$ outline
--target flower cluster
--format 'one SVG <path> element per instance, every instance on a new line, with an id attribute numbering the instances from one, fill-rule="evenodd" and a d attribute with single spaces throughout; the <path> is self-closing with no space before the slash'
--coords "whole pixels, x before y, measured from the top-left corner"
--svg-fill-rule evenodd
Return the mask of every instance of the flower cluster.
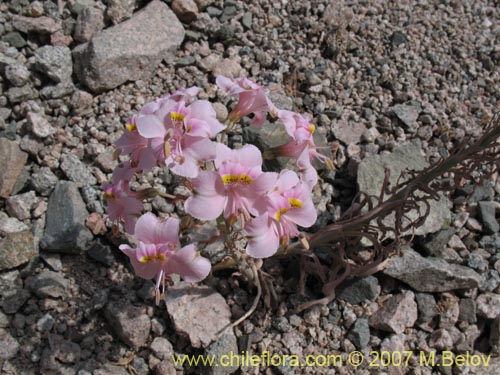
<path id="1" fill-rule="evenodd" d="M 245 78 L 232 79 L 220 76 L 215 80 L 221 91 L 238 97 L 238 101 L 230 113 L 226 124 L 220 123 L 210 102 L 197 99 L 198 88 L 181 89 L 146 105 L 126 123 L 124 135 L 116 142 L 116 155 L 126 159 L 114 171 L 111 182 L 103 184 L 104 196 L 107 201 L 109 219 L 122 224 L 125 231 L 135 236 L 135 247 L 124 245 L 119 247 L 130 259 L 136 273 L 147 280 L 156 277 L 157 297 L 172 273 L 179 274 L 184 280 L 192 282 L 202 280 L 210 271 L 210 262 L 198 254 L 194 243 L 181 248 L 178 236 L 179 219 L 172 217 L 162 221 L 150 212 L 142 215 L 142 201 L 148 194 L 130 190 L 130 181 L 136 174 L 150 170 L 155 166 L 166 166 L 172 173 L 189 180 L 192 193 L 185 201 L 185 212 L 195 218 L 204 221 L 215 220 L 222 216 L 230 233 L 237 220 L 242 235 L 246 240 L 246 247 L 240 251 L 254 258 L 265 258 L 275 254 L 280 245 L 286 246 L 290 238 L 301 236 L 298 227 L 309 227 L 315 223 L 317 215 L 311 196 L 312 189 L 317 182 L 317 173 L 312 164 L 313 159 L 328 163 L 328 159 L 318 152 L 313 137 L 316 128 L 307 116 L 277 108 L 270 100 L 263 87 Z M 296 168 L 273 172 L 263 172 L 263 158 L 260 150 L 254 145 L 245 145 L 238 150 L 216 141 L 218 135 L 243 117 L 252 115 L 250 126 L 262 127 L 268 115 L 283 125 L 292 139 L 271 152 L 276 155 L 294 158 Z"/>

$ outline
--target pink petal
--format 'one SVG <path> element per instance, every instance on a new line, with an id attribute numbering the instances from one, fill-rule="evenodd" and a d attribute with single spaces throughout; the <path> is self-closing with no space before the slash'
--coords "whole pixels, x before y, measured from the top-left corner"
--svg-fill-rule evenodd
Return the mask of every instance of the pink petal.
<path id="1" fill-rule="evenodd" d="M 163 122 L 163 118 L 159 118 L 155 115 L 147 115 L 145 116 L 140 116 L 137 122 L 137 129 L 140 135 L 145 138 L 162 138 L 166 135 L 166 130 Z"/>
<path id="2" fill-rule="evenodd" d="M 148 244 L 160 244 L 169 242 L 178 245 L 179 243 L 178 239 L 179 223 L 179 219 L 171 217 L 163 221 L 159 220 L 155 215 L 149 212 L 141 216 L 137 221 L 135 229 L 135 236 L 138 240 Z"/>
<path id="3" fill-rule="evenodd" d="M 290 209 L 285 215 L 285 217 L 296 224 L 301 226 L 305 228 L 312 226 L 316 222 L 317 218 L 317 212 L 315 207 L 311 200 L 308 200 L 303 202 L 302 208 Z"/>
<path id="4" fill-rule="evenodd" d="M 211 171 L 200 171 L 199 176 L 192 181 L 193 187 L 194 195 L 187 199 L 184 206 L 187 213 L 196 218 L 202 220 L 213 220 L 220 216 L 224 209 L 226 199 L 224 195 L 221 194 L 224 189 L 221 185 L 220 177 L 218 173 Z"/>
<path id="5" fill-rule="evenodd" d="M 182 248 L 175 253 L 169 256 L 165 269 L 165 274 L 170 274 L 174 273 L 180 275 L 186 282 L 197 282 L 203 280 L 209 274 L 211 267 L 210 261 L 206 258 L 202 257 L 197 254 L 195 245 L 191 244 Z"/>
<path id="6" fill-rule="evenodd" d="M 296 173 L 290 170 L 283 170 L 280 174 L 277 184 L 279 192 L 283 192 L 289 189 L 290 189 L 299 183 L 300 181 Z"/>
<path id="7" fill-rule="evenodd" d="M 136 250 L 127 245 L 119 245 L 119 249 L 127 255 L 130 259 L 133 268 L 135 273 L 140 277 L 147 279 L 151 279 L 158 273 L 159 264 L 149 263 L 142 263 L 138 260 Z"/>
<path id="8" fill-rule="evenodd" d="M 256 218 L 251 221 L 246 225 L 245 230 L 248 235 L 248 243 L 245 251 L 251 256 L 255 258 L 264 258 L 269 257 L 275 254 L 279 246 L 279 237 L 275 226 L 272 219 L 267 214 Z"/>

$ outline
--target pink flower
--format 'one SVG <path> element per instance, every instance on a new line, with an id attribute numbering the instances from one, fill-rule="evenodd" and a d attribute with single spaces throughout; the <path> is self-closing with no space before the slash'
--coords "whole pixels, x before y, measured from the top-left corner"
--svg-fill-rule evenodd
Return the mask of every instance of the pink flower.
<path id="1" fill-rule="evenodd" d="M 260 151 L 254 145 L 247 145 L 238 150 L 232 150 L 219 142 L 216 146 L 217 154 L 215 161 L 217 172 L 211 171 L 201 171 L 198 177 L 192 180 L 194 195 L 187 199 L 185 206 L 186 212 L 196 218 L 203 220 L 214 220 L 224 212 L 225 219 L 241 211 L 256 215 L 260 213 L 255 207 L 255 202 L 262 197 L 274 184 L 278 175 L 274 173 L 262 173 L 262 157 Z"/>
<path id="2" fill-rule="evenodd" d="M 178 102 L 168 99 L 163 102 L 152 113 L 138 117 L 137 124 L 138 131 L 141 136 L 150 140 L 153 153 L 158 160 L 164 160 L 167 166 L 175 173 L 181 176 L 192 178 L 198 175 L 200 168 L 200 163 L 211 160 L 215 157 L 215 147 L 209 138 L 214 136 L 225 128 L 216 118 L 215 111 L 209 102 L 199 100 L 186 107 L 183 101 Z"/>
<path id="3" fill-rule="evenodd" d="M 181 100 L 188 104 L 192 103 L 199 92 L 200 88 L 199 88 L 195 86 L 185 89 L 186 88 L 181 88 L 176 91 L 168 97 L 168 98 L 172 99 L 176 101 L 181 101 Z"/>
<path id="4" fill-rule="evenodd" d="M 138 116 L 134 114 L 127 122 L 125 126 L 126 130 L 122 137 L 115 142 L 116 147 L 120 149 L 121 155 L 129 155 L 131 164 L 144 171 L 149 170 L 157 163 L 157 160 L 152 149 L 150 140 L 141 136 L 137 130 L 136 121 L 137 123 Z"/>
<path id="5" fill-rule="evenodd" d="M 128 181 L 123 180 L 119 180 L 112 185 L 106 182 L 102 186 L 104 193 L 104 198 L 106 199 L 108 206 L 108 215 L 111 220 L 123 223 L 126 232 L 127 232 L 133 235 L 136 221 L 142 212 L 143 206 L 142 202 L 137 198 L 136 193 L 129 190 Z"/>
<path id="6" fill-rule="evenodd" d="M 258 258 L 265 258 L 274 254 L 278 249 L 280 242 L 286 244 L 289 238 L 298 236 L 299 232 L 297 226 L 308 227 L 312 225 L 316 222 L 317 216 L 316 210 L 313 204 L 310 191 L 309 186 L 300 181 L 296 173 L 289 170 L 284 170 L 280 174 L 274 189 L 270 192 L 262 203 L 265 208 L 266 213 L 250 221 L 245 227 L 248 238 L 248 242 L 246 252 L 253 257 Z"/>
<path id="7" fill-rule="evenodd" d="M 146 213 L 140 217 L 135 226 L 135 236 L 138 242 L 137 247 L 133 248 L 127 245 L 122 245 L 119 247 L 130 259 L 135 272 L 139 276 L 145 279 L 150 279 L 156 276 L 156 288 L 157 296 L 161 284 L 164 293 L 165 281 L 169 274 L 179 274 L 185 281 L 192 282 L 200 281 L 206 277 L 210 271 L 211 266 L 209 260 L 198 255 L 194 243 L 181 248 L 178 236 L 179 226 L 179 220 L 175 218 L 169 218 L 164 221 L 159 220 L 153 213 Z"/>
<path id="8" fill-rule="evenodd" d="M 277 110 L 265 93 L 263 88 L 259 85 L 245 77 L 233 79 L 222 76 L 217 76 L 216 81 L 217 85 L 224 91 L 230 95 L 238 95 L 238 103 L 229 115 L 229 119 L 235 122 L 243 117 L 253 113 L 254 117 L 249 124 L 256 126 L 262 125 L 265 120 L 265 115 L 270 112 L 274 114 Z"/>

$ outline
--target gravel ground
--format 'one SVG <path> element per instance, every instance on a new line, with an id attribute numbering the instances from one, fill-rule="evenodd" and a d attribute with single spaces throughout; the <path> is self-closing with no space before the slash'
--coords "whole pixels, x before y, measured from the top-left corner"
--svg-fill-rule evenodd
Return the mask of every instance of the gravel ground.
<path id="1" fill-rule="evenodd" d="M 193 289 L 181 283 L 168 292 L 167 305 L 156 306 L 151 296 L 152 284 L 134 276 L 127 258 L 116 247 L 124 241 L 113 236 L 109 224 L 102 226 L 105 209 L 100 184 L 109 179 L 117 162 L 113 158 L 113 143 L 123 134 L 125 121 L 146 103 L 179 87 L 200 86 L 200 98 L 227 102 L 215 88 L 215 75 L 246 76 L 272 89 L 272 100 L 281 107 L 311 114 L 322 141 L 336 146 L 335 173 L 321 168 L 319 186 L 313 193 L 320 217 L 315 229 L 338 218 L 360 187 L 372 188 L 366 179 L 382 162 L 397 170 L 401 163 L 418 166 L 446 155 L 460 139 L 480 134 L 485 119 L 500 109 L 500 11 L 495 1 L 403 1 L 191 0 L 101 0 L 39 1 L 13 0 L 0 5 L 0 374 L 227 374 L 231 373 L 300 374 L 495 374 L 500 372 L 500 179 L 496 174 L 472 192 L 472 182 L 466 180 L 463 189 L 437 203 L 427 225 L 383 272 L 343 283 L 334 302 L 299 313 L 293 311 L 301 302 L 320 297 L 313 285 L 307 285 L 305 297 L 298 292 L 299 262 L 270 260 L 264 265 L 276 288 L 275 306 L 268 310 L 262 303 L 250 319 L 211 343 L 216 328 L 240 317 L 251 305 L 256 291 L 239 275 L 220 271 Z M 368 360 L 361 366 L 295 367 L 289 361 L 279 366 L 208 368 L 173 365 L 170 354 L 223 354 L 231 351 L 296 355 L 303 359 L 310 354 L 340 354 L 344 360 L 355 349 L 370 357 L 370 352 L 411 350 L 427 354 L 436 349 L 438 361 L 448 350 L 458 354 L 492 355 L 489 367 L 424 365 L 416 353 L 406 366 L 369 367 Z M 137 179 L 134 188 L 151 186 L 179 192 L 178 179 L 158 167 Z M 161 215 L 182 213 L 182 207 L 157 196 L 145 205 Z M 234 132 L 228 141 L 236 146 L 250 140 L 248 132 Z M 215 262 L 219 253 L 216 245 L 203 251 Z"/>

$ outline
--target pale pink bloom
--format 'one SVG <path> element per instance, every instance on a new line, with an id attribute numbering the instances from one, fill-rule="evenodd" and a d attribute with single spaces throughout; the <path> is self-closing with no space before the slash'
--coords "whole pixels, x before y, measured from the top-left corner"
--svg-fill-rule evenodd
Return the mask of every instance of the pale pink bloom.
<path id="1" fill-rule="evenodd" d="M 278 110 L 277 115 L 279 119 L 284 125 L 288 134 L 292 137 L 295 142 L 300 143 L 306 142 L 313 141 L 312 135 L 316 129 L 315 125 L 311 124 L 308 116 L 306 115 L 286 110 Z"/>
<path id="2" fill-rule="evenodd" d="M 112 174 L 112 184 L 115 185 L 119 183 L 120 181 L 124 181 L 126 182 L 130 181 L 135 174 L 139 171 L 139 168 L 133 166 L 130 160 L 127 161 L 116 166 Z"/>
<path id="3" fill-rule="evenodd" d="M 199 176 L 192 181 L 194 195 L 185 201 L 185 211 L 194 217 L 203 220 L 214 220 L 223 213 L 225 218 L 235 215 L 241 210 L 248 214 L 258 215 L 260 213 L 254 204 L 275 184 L 277 173 L 262 173 L 262 157 L 258 148 L 252 145 L 245 145 L 242 149 L 232 150 L 219 142 L 216 146 L 217 154 L 215 161 L 216 171 L 200 171 Z"/>
<path id="4" fill-rule="evenodd" d="M 269 113 L 275 114 L 277 110 L 264 91 L 263 87 L 244 77 L 233 79 L 222 76 L 218 76 L 215 81 L 219 87 L 229 95 L 238 95 L 238 102 L 236 106 L 229 115 L 229 119 L 233 121 L 237 121 L 243 117 L 253 113 L 254 117 L 250 122 L 251 125 L 258 126 L 262 125 L 265 120 L 266 114 Z"/>
<path id="5" fill-rule="evenodd" d="M 211 266 L 209 260 L 198 255 L 196 251 L 195 245 L 192 244 L 181 248 L 178 236 L 179 226 L 179 220 L 175 218 L 169 218 L 165 221 L 159 220 L 153 213 L 146 213 L 140 217 L 135 226 L 135 236 L 138 243 L 136 248 L 132 248 L 126 244 L 119 247 L 130 259 L 135 272 L 139 276 L 145 279 L 150 279 L 156 276 L 156 291 L 159 291 L 161 285 L 164 293 L 165 279 L 169 274 L 179 274 L 185 281 L 192 282 L 200 281 L 206 277 L 210 271 Z"/>
<path id="6" fill-rule="evenodd" d="M 149 170 L 155 166 L 157 162 L 152 146 L 152 141 L 141 136 L 137 130 L 137 122 L 138 116 L 134 114 L 127 122 L 125 126 L 126 130 L 122 137 L 116 141 L 115 145 L 120 151 L 121 155 L 128 155 L 130 158 L 131 164 L 139 169 L 144 171 Z"/>
<path id="7" fill-rule="evenodd" d="M 200 90 L 200 88 L 193 86 L 194 87 L 186 88 L 180 88 L 168 97 L 176 101 L 183 101 L 187 104 L 188 104 L 192 103 L 195 99 Z"/>
<path id="8" fill-rule="evenodd" d="M 266 199 L 261 202 L 265 207 L 266 213 L 250 221 L 245 227 L 248 239 L 246 252 L 253 257 L 258 258 L 265 258 L 274 254 L 278 249 L 280 242 L 286 244 L 289 238 L 295 237 L 299 235 L 299 231 L 297 225 L 304 227 L 310 227 L 316 222 L 317 216 L 316 210 L 313 204 L 310 191 L 309 186 L 301 181 L 295 172 L 288 170 L 284 170 L 280 174 L 275 186 L 268 194 Z"/>
<path id="9" fill-rule="evenodd" d="M 102 186 L 104 193 L 104 198 L 106 199 L 108 206 L 108 215 L 111 220 L 123 223 L 125 231 L 130 234 L 134 233 L 135 224 L 143 209 L 143 204 L 137 197 L 136 193 L 129 190 L 128 181 L 123 180 L 119 180 L 112 185 L 106 182 Z"/>
<path id="10" fill-rule="evenodd" d="M 225 128 L 216 118 L 215 110 L 208 101 L 197 100 L 187 107 L 183 101 L 176 102 L 170 99 L 165 101 L 151 114 L 138 116 L 137 128 L 140 135 L 150 140 L 150 146 L 157 160 L 162 160 L 175 173 L 182 176 L 192 178 L 197 176 L 200 169 L 200 163 L 215 159 L 215 147 L 209 138 L 214 136 Z"/>

